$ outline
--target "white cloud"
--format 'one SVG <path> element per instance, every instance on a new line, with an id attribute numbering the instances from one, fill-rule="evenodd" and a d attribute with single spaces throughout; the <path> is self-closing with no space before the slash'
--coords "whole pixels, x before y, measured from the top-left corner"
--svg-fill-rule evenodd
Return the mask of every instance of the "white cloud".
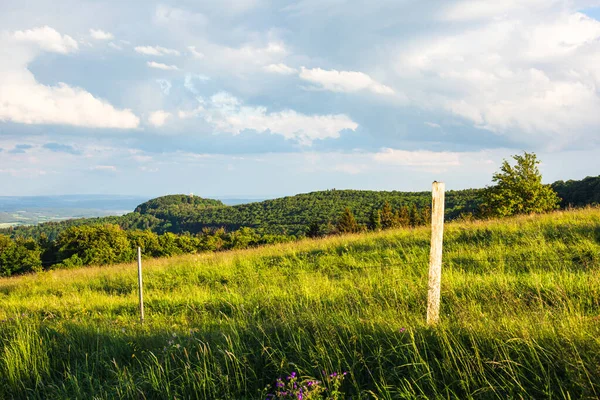
<path id="1" fill-rule="evenodd" d="M 195 82 L 205 83 L 206 82 L 210 80 L 210 78 L 204 75 L 200 74 L 186 74 L 184 81 L 184 87 L 190 92 L 196 95 L 199 95 L 199 91 L 196 87 Z"/>
<path id="2" fill-rule="evenodd" d="M 492 17 L 479 2 L 469 1 L 460 2 L 451 18 L 457 19 L 479 20 L 467 29 L 451 34 L 444 32 L 415 40 L 403 48 L 396 60 L 397 85 L 401 85 L 413 103 L 428 109 L 445 110 L 470 122 L 477 127 L 487 129 L 528 145 L 559 149 L 576 142 L 586 141 L 599 143 L 595 133 L 600 125 L 600 94 L 596 89 L 600 84 L 600 22 L 583 14 L 569 10 L 569 4 L 559 1 L 544 2 L 536 0 L 521 1 L 498 1 L 491 9 L 502 8 L 503 12 Z M 536 14 L 536 7 L 545 11 Z"/>
<path id="3" fill-rule="evenodd" d="M 180 28 L 182 24 L 189 24 L 195 27 L 203 26 L 208 23 L 208 19 L 204 14 L 196 12 L 191 12 L 187 10 L 160 4 L 156 8 L 154 19 L 158 24 L 165 25 L 173 24 Z"/>
<path id="4" fill-rule="evenodd" d="M 26 124 L 55 124 L 97 128 L 111 128 L 128 129 L 138 127 L 139 119 L 128 109 L 117 109 L 107 101 L 96 97 L 82 88 L 74 87 L 62 82 L 52 85 L 45 85 L 36 81 L 28 66 L 42 50 L 61 53 L 68 53 L 77 50 L 77 44 L 70 37 L 60 34 L 49 26 L 25 31 L 18 31 L 11 35 L 0 36 L 0 108 L 0 120 Z M 40 49 L 30 49 L 24 42 L 36 43 Z"/>
<path id="5" fill-rule="evenodd" d="M 179 50 L 170 49 L 159 46 L 136 46 L 134 49 L 137 53 L 154 56 L 161 56 L 170 55 L 179 56 L 180 54 Z"/>
<path id="6" fill-rule="evenodd" d="M 158 111 L 151 112 L 149 117 L 148 120 L 149 123 L 156 127 L 160 127 L 164 125 L 168 119 L 172 116 L 172 114 L 163 110 L 156 110 Z"/>
<path id="7" fill-rule="evenodd" d="M 16 41 L 35 44 L 39 46 L 41 50 L 57 53 L 67 54 L 75 51 L 79 48 L 77 42 L 71 37 L 67 35 L 62 35 L 54 29 L 48 26 L 44 26 L 23 31 L 22 30 L 16 31 L 11 35 Z"/>
<path id="8" fill-rule="evenodd" d="M 140 165 L 139 170 L 145 172 L 154 173 L 159 171 L 159 168 L 155 167 L 141 166 Z"/>
<path id="9" fill-rule="evenodd" d="M 424 126 L 425 125 L 429 127 L 437 129 L 441 128 L 441 125 L 437 124 L 438 123 L 428 122 L 424 122 Z"/>
<path id="10" fill-rule="evenodd" d="M 299 75 L 301 79 L 320 85 L 323 89 L 335 92 L 355 92 L 363 90 L 367 90 L 379 94 L 393 94 L 394 90 L 374 80 L 368 75 L 362 72 L 330 70 L 324 70 L 320 68 L 309 69 L 302 67 Z"/>
<path id="11" fill-rule="evenodd" d="M 116 109 L 106 101 L 97 98 L 83 89 L 60 83 L 55 86 L 48 86 L 37 83 L 32 75 L 28 76 L 23 76 L 23 80 L 16 82 L 8 82 L 0 80 L 0 121 L 9 121 L 27 124 L 57 124 L 97 128 L 118 128 L 123 129 L 136 128 L 140 121 L 129 109 L 121 110 Z"/>
<path id="12" fill-rule="evenodd" d="M 165 79 L 157 79 L 156 81 L 159 85 L 163 94 L 168 95 L 170 94 L 170 91 L 172 87 L 172 85 L 170 81 Z"/>
<path id="13" fill-rule="evenodd" d="M 284 58 L 290 53 L 282 41 L 274 38 L 266 40 L 256 40 L 256 42 L 249 42 L 237 47 L 220 45 L 213 43 L 207 42 L 197 47 L 203 56 L 203 67 L 211 76 L 224 75 L 229 77 L 233 74 L 239 76 L 246 76 L 250 73 L 255 73 L 262 70 L 266 65 L 281 63 Z"/>
<path id="14" fill-rule="evenodd" d="M 113 42 L 111 42 L 107 45 L 110 47 L 116 50 L 117 50 L 121 51 L 123 48 L 115 43 Z"/>
<path id="15" fill-rule="evenodd" d="M 100 30 L 90 29 L 90 33 L 91 37 L 97 40 L 109 40 L 114 38 L 113 34 Z"/>
<path id="16" fill-rule="evenodd" d="M 288 75 L 295 74 L 298 72 L 295 68 L 290 67 L 285 64 L 281 63 L 277 63 L 279 64 L 270 64 L 264 67 L 264 70 L 268 72 L 284 75 Z"/>
<path id="17" fill-rule="evenodd" d="M 330 138 L 336 138 L 340 136 L 340 132 L 347 129 L 355 130 L 359 125 L 343 114 L 329 115 L 306 115 L 289 109 L 277 112 L 269 112 L 266 107 L 260 107 L 244 106 L 240 100 L 224 91 L 214 95 L 203 105 L 192 111 L 179 111 L 179 118 L 186 118 L 197 115 L 201 116 L 218 131 L 238 134 L 246 130 L 253 130 L 260 133 L 267 132 L 281 135 L 288 139 L 294 140 L 303 145 L 309 145 L 315 140 Z"/>
<path id="18" fill-rule="evenodd" d="M 150 61 L 146 63 L 148 64 L 147 65 L 152 68 L 164 70 L 179 70 L 179 68 L 177 66 L 173 65 L 168 65 L 163 63 L 153 62 L 155 61 Z"/>
<path id="19" fill-rule="evenodd" d="M 98 165 L 96 166 L 90 167 L 90 170 L 97 171 L 111 172 L 115 172 L 117 171 L 117 167 L 113 165 Z"/>
<path id="20" fill-rule="evenodd" d="M 201 59 L 205 57 L 203 53 L 197 50 L 195 46 L 188 46 L 188 49 L 194 58 Z"/>
<path id="21" fill-rule="evenodd" d="M 460 166 L 460 153 L 450 152 L 416 151 L 397 150 L 397 149 L 386 148 L 373 155 L 374 160 L 380 163 L 401 166 L 426 167 L 439 167 Z"/>

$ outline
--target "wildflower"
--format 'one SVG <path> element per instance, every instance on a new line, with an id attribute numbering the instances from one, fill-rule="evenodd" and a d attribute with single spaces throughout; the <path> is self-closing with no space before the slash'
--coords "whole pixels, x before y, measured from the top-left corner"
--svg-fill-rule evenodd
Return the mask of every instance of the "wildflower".
<path id="1" fill-rule="evenodd" d="M 399 332 L 402 333 L 404 333 L 406 330 L 407 329 L 403 327 L 401 328 L 400 328 Z"/>
<path id="2" fill-rule="evenodd" d="M 285 385 L 281 379 L 278 379 L 276 385 L 279 388 L 283 388 Z"/>
<path id="3" fill-rule="evenodd" d="M 176 344 L 175 348 L 176 347 L 178 349 L 181 347 L 180 344 Z"/>

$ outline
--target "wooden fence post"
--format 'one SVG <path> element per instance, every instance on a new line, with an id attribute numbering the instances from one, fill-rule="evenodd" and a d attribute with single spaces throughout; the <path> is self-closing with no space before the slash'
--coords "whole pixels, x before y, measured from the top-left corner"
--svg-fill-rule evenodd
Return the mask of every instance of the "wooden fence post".
<path id="1" fill-rule="evenodd" d="M 143 292 L 142 271 L 142 270 L 141 247 L 138 247 L 138 273 L 139 295 L 140 317 L 140 322 L 143 323 L 144 321 L 144 313 Z"/>
<path id="2" fill-rule="evenodd" d="M 430 261 L 428 287 L 427 322 L 428 325 L 435 325 L 439 320 L 440 300 L 441 278 L 442 255 L 444 216 L 444 196 L 445 186 L 443 182 L 434 181 L 432 187 L 432 211 Z"/>

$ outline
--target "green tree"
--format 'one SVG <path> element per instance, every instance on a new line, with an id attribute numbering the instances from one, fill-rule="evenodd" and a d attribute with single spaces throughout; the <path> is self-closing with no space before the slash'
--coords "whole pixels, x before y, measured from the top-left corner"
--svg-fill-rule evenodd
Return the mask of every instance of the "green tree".
<path id="1" fill-rule="evenodd" d="M 61 260 L 63 265 L 68 266 L 74 266 L 95 264 L 103 265 L 130 261 L 134 259 L 135 253 L 131 246 L 126 233 L 119 226 L 111 224 L 106 224 L 102 225 L 76 226 L 68 229 L 60 233 L 56 241 L 57 256 L 56 259 Z"/>
<path id="2" fill-rule="evenodd" d="M 0 276 L 9 276 L 16 274 L 41 271 L 42 267 L 41 260 L 41 251 L 36 242 L 32 239 L 27 239 L 18 237 L 12 241 L 8 236 L 0 235 Z"/>
<path id="3" fill-rule="evenodd" d="M 415 203 L 414 202 L 411 206 L 409 213 L 410 217 L 410 226 L 414 227 L 422 224 L 422 217 L 421 213 L 419 213 L 418 209 Z"/>
<path id="4" fill-rule="evenodd" d="M 398 225 L 402 227 L 406 227 L 410 226 L 411 219 L 410 218 L 410 212 L 408 206 L 404 205 L 399 209 L 398 214 Z"/>
<path id="5" fill-rule="evenodd" d="M 368 225 L 369 229 L 375 231 L 379 231 L 382 229 L 381 216 L 381 211 L 379 210 L 373 210 L 370 215 Z"/>
<path id="6" fill-rule="evenodd" d="M 431 224 L 431 219 L 432 217 L 431 212 L 432 214 L 431 207 L 429 206 L 425 206 L 422 210 L 422 217 L 421 221 L 423 225 L 426 225 Z"/>
<path id="7" fill-rule="evenodd" d="M 556 193 L 549 185 L 542 184 L 542 177 L 538 167 L 539 161 L 534 153 L 525 152 L 521 155 L 511 156 L 517 163 L 513 166 L 505 159 L 499 171 L 494 174 L 492 180 L 496 185 L 486 187 L 483 197 L 484 198 L 481 209 L 483 215 L 499 217 L 522 214 L 546 212 L 558 208 L 559 199 Z"/>
<path id="8" fill-rule="evenodd" d="M 338 221 L 336 226 L 337 232 L 342 233 L 354 233 L 360 231 L 360 227 L 357 222 L 353 214 L 350 209 L 346 207 Z"/>
<path id="9" fill-rule="evenodd" d="M 382 229 L 389 229 L 394 227 L 395 225 L 395 217 L 393 212 L 391 206 L 388 201 L 385 201 L 380 216 Z"/>
<path id="10" fill-rule="evenodd" d="M 306 235 L 307 237 L 312 238 L 316 238 L 322 236 L 321 228 L 320 224 L 316 221 L 312 221 L 307 228 Z"/>

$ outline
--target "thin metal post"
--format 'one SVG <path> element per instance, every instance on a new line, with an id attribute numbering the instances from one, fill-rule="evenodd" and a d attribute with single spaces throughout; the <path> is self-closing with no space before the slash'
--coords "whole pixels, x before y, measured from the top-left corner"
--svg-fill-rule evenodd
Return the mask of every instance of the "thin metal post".
<path id="1" fill-rule="evenodd" d="M 138 247 L 138 273 L 139 295 L 140 317 L 140 322 L 143 323 L 144 321 L 144 313 L 143 292 L 142 271 L 142 270 L 141 247 Z"/>
<path id="2" fill-rule="evenodd" d="M 434 325 L 438 323 L 439 319 L 441 282 L 442 251 L 443 241 L 444 217 L 444 196 L 445 186 L 443 182 L 435 181 L 432 187 L 432 212 L 431 235 L 430 260 L 428 287 L 427 320 L 427 325 Z"/>

